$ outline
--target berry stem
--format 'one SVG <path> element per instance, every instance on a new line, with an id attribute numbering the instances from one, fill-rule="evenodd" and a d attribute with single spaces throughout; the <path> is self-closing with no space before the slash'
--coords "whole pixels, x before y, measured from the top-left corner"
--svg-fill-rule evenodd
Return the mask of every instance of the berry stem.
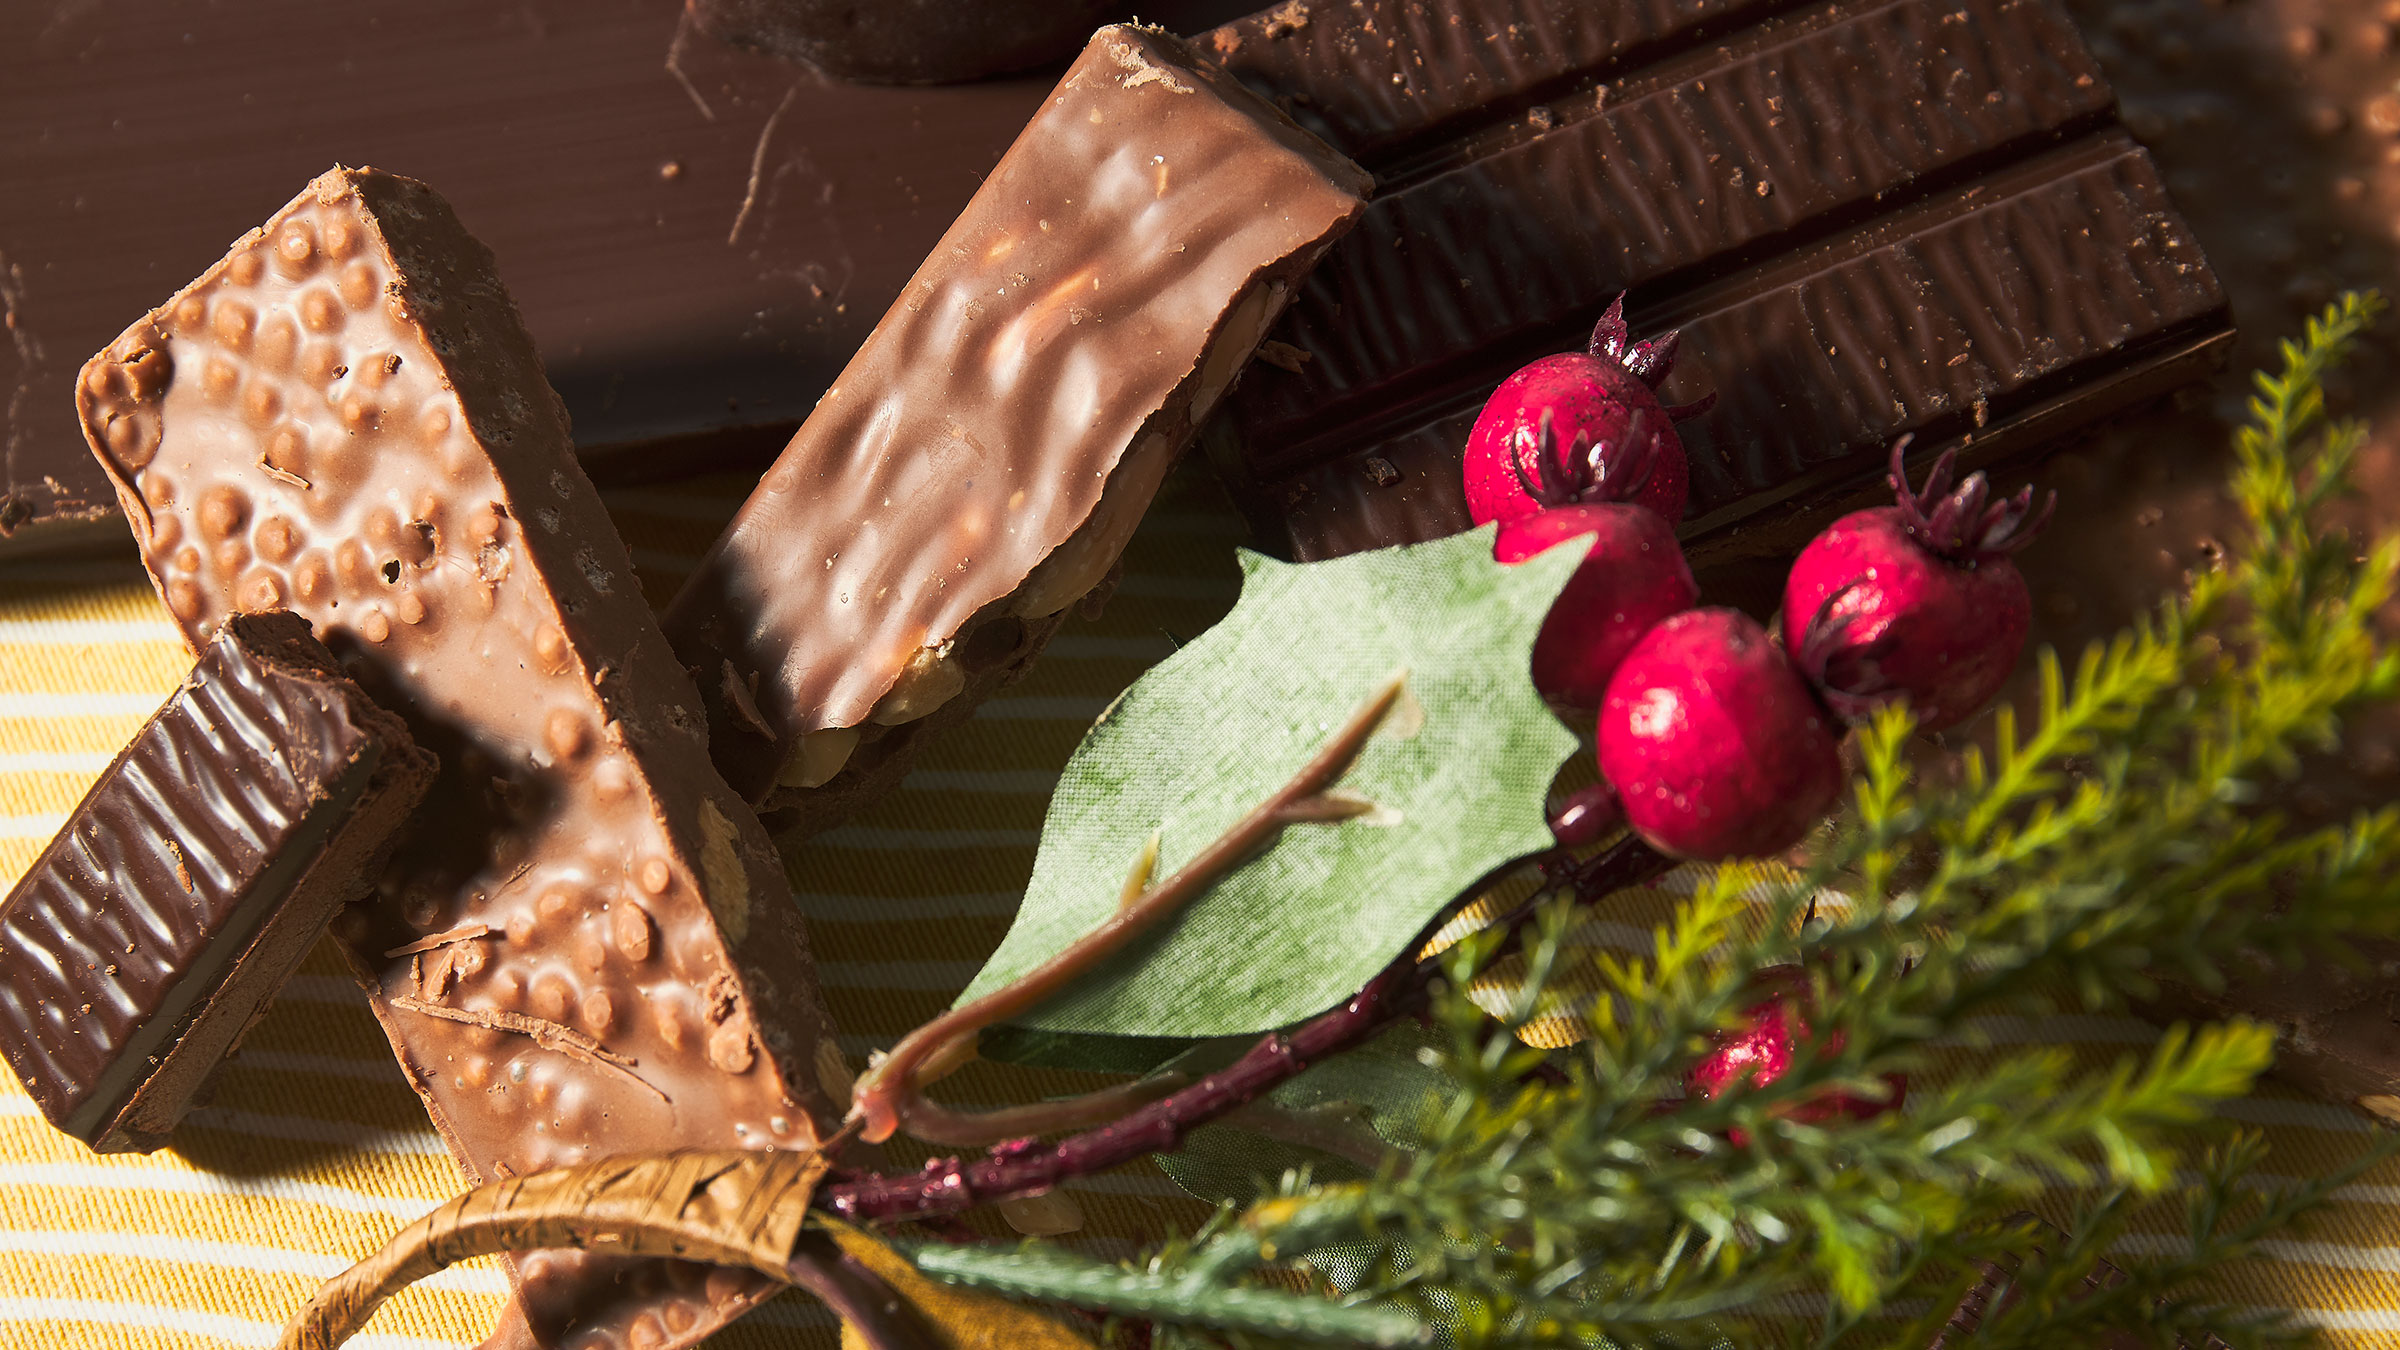
<path id="1" fill-rule="evenodd" d="M 1138 1109 L 1120 1120 L 1044 1147 L 1005 1145 L 970 1163 L 954 1158 L 931 1161 L 922 1172 L 903 1175 L 856 1174 L 819 1190 L 814 1204 L 855 1222 L 889 1222 L 942 1216 L 983 1204 L 1050 1190 L 1066 1179 L 1106 1170 L 1151 1153 L 1173 1151 L 1190 1129 L 1223 1117 L 1258 1098 L 1320 1060 L 1362 1044 L 1394 1021 L 1421 1008 L 1442 966 L 1438 958 L 1401 957 L 1342 1005 L 1287 1032 L 1270 1033 L 1234 1064 Z M 1672 863 L 1631 836 L 1587 861 L 1552 862 L 1547 869 L 1549 884 L 1497 923 L 1513 933 L 1531 921 L 1546 896 L 1568 888 L 1585 901 L 1657 876 Z"/>

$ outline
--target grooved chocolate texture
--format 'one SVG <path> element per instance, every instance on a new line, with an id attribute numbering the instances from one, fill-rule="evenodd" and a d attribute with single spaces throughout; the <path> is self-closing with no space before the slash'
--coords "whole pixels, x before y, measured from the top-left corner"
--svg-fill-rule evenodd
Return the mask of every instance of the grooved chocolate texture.
<path id="1" fill-rule="evenodd" d="M 1309 355 L 1298 371 L 1260 370 L 1235 395 L 1217 457 L 1270 544 L 1311 559 L 1465 526 L 1457 463 L 1477 411 L 1499 379 L 1536 355 L 1579 347 L 1608 299 L 1628 290 L 1637 332 L 1686 326 L 1670 399 L 1716 391 L 1719 406 L 1683 427 L 1694 500 L 1681 531 L 1705 553 L 1779 546 L 1786 531 L 1735 528 L 1766 505 L 1839 496 L 1898 434 L 1918 433 L 1922 453 L 1971 441 L 1968 458 L 1985 463 L 2203 371 L 2231 337 L 2222 293 L 2144 153 L 2115 126 L 2113 96 L 2066 16 L 2047 0 L 1842 0 L 1810 6 L 1665 7 L 1606 42 L 1562 18 L 1494 37 L 1478 60 L 1509 69 L 1492 98 L 1530 97 L 1563 82 L 1567 90 L 1499 120 L 1465 121 L 1452 101 L 1391 102 L 1370 121 L 1374 144 L 1399 144 L 1411 114 L 1454 129 L 1387 163 L 1384 190 L 1354 233 L 1331 251 L 1273 336 Z M 1351 25 L 1389 25 L 1393 4 L 1310 4 L 1306 26 L 1275 38 L 1258 15 L 1211 36 L 1236 70 L 1296 106 L 1315 106 L 1320 84 L 1350 88 L 1371 69 L 1335 58 Z M 1492 35 L 1472 0 L 1396 6 L 1421 25 L 1444 13 Z M 1469 59 L 1469 51 L 1427 50 L 1427 68 Z"/>
<path id="2" fill-rule="evenodd" d="M 900 755 L 1030 660 L 1066 611 L 1103 582 L 1170 465 L 1244 365 L 1310 265 L 1361 212 L 1365 176 L 1175 39 L 1149 29 L 1102 28 L 807 421 L 668 610 L 665 628 L 709 703 L 712 751 L 729 780 L 756 804 L 799 810 L 794 832 L 819 827 L 892 773 Z"/>
<path id="3" fill-rule="evenodd" d="M 1307 128 L 1363 161 L 1381 168 L 1433 135 L 1508 115 L 1538 96 L 1593 82 L 1628 59 L 1695 41 L 1709 33 L 1797 6 L 1797 0 L 1613 0 L 1605 5 L 1554 0 L 1488 0 L 1472 5 L 1408 0 L 1292 0 L 1227 23 L 1202 39 L 1213 53 Z"/>
<path id="4" fill-rule="evenodd" d="M 819 1084 L 844 1074 L 817 1001 L 806 937 L 765 833 L 709 764 L 697 698 L 640 596 L 624 546 L 573 456 L 562 411 L 487 252 L 424 184 L 370 170 L 335 169 L 318 180 L 219 263 L 86 365 L 77 390 L 85 430 L 116 486 L 161 596 L 195 643 L 242 610 L 286 605 L 302 615 L 444 762 L 414 841 L 335 929 L 411 1082 L 472 1179 L 479 1182 L 618 1153 L 679 1147 L 811 1147 L 836 1101 Z M 544 1342 L 580 1346 L 691 1344 L 770 1292 L 763 1280 L 698 1267 L 539 1252 L 511 1263 L 529 1328 Z"/>
<path id="5" fill-rule="evenodd" d="M 293 614 L 245 616 L 226 625 L 182 685 L 105 772 L 0 908 L 0 1048 L 51 1124 L 104 1152 L 157 1148 L 215 1067 L 345 903 L 367 895 L 392 842 L 435 771 L 397 718 L 374 705 Z"/>

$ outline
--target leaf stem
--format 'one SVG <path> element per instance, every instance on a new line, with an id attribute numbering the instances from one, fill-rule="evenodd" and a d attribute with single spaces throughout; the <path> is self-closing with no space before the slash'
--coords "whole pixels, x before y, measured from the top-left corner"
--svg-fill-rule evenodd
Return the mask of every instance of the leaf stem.
<path id="1" fill-rule="evenodd" d="M 1041 1004 L 1187 904 L 1248 859 L 1275 832 L 1295 821 L 1341 819 L 1371 811 L 1371 803 L 1321 796 L 1351 765 L 1406 686 L 1404 670 L 1380 685 L 1299 772 L 1164 882 L 1142 889 L 1155 862 L 1155 845 L 1144 850 L 1116 913 L 1076 942 L 1002 987 L 920 1026 L 858 1080 L 847 1119 L 859 1122 L 864 1140 L 881 1143 L 901 1128 L 935 1145 L 972 1146 L 1105 1120 L 1182 1085 L 1180 1079 L 1130 1084 L 1071 1100 L 979 1113 L 953 1111 L 922 1096 L 921 1069 L 979 1032 Z"/>
<path id="2" fill-rule="evenodd" d="M 1066 1179 L 1103 1171 L 1150 1153 L 1173 1151 L 1190 1129 L 1217 1119 L 1254 1100 L 1315 1063 L 1367 1041 L 1393 1021 L 1420 1007 L 1443 962 L 1438 956 L 1417 961 L 1412 954 L 1394 963 L 1343 1004 L 1291 1030 L 1267 1035 L 1236 1063 L 1152 1102 L 1118 1121 L 1046 1146 L 1003 1145 L 976 1161 L 938 1160 L 921 1171 L 893 1176 L 859 1174 L 821 1189 L 814 1204 L 854 1222 L 886 1222 L 948 1215 L 990 1202 L 1048 1191 Z M 1664 872 L 1672 864 L 1635 838 L 1629 838 L 1568 871 L 1563 882 L 1585 896 L 1630 886 Z M 1519 928 L 1540 910 L 1539 894 L 1498 922 L 1504 928 Z"/>

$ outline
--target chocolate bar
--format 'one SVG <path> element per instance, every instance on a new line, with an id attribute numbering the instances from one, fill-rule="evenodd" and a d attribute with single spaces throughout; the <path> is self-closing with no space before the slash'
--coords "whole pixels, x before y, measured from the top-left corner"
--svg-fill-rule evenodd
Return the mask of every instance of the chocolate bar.
<path id="1" fill-rule="evenodd" d="M 398 717 L 371 702 L 295 615 L 242 615 L 224 624 L 183 684 L 109 767 L 0 907 L 0 1049 L 50 1123 L 101 1152 L 148 1151 L 161 1146 L 218 1066 L 345 904 L 369 895 L 393 844 L 436 772 Z"/>
<path id="2" fill-rule="evenodd" d="M 2225 298 L 2145 151 L 2116 124 L 2112 92 L 2066 15 L 2048 0 L 1838 0 L 1830 4 L 1577 6 L 1528 0 L 1327 0 L 1266 10 L 1208 36 L 1232 69 L 1379 171 L 1378 199 L 1356 231 L 1329 254 L 1274 334 L 1292 358 L 1245 383 L 1211 447 L 1269 546 L 1306 559 L 1449 532 L 1468 524 L 1457 466 L 1468 428 L 1497 381 L 1533 356 L 1580 347 L 1605 304 L 1624 291 L 1637 333 L 1682 329 L 1678 373 L 1661 395 L 1672 404 L 1716 392 L 1717 407 L 1683 426 L 1693 502 L 1681 529 L 1698 561 L 1797 544 L 1827 507 L 1874 478 L 1881 454 L 1902 433 L 1927 457 L 1959 445 L 1970 463 L 1990 463 L 2208 371 L 2231 341 Z"/>
<path id="3" fill-rule="evenodd" d="M 77 390 L 84 428 L 120 496 L 160 595 L 194 643 L 243 610 L 287 605 L 304 616 L 444 761 L 412 847 L 381 877 L 377 903 L 357 906 L 334 926 L 413 1087 L 476 1183 L 619 1152 L 688 1147 L 813 1147 L 836 1103 L 822 1084 L 842 1074 L 815 991 L 806 939 L 778 859 L 753 816 L 710 767 L 695 696 L 636 587 L 626 551 L 570 450 L 564 414 L 492 263 L 441 199 L 421 183 L 368 169 L 325 173 L 209 271 L 86 364 Z M 680 1344 L 704 1335 L 768 1292 L 760 1280 L 548 1252 L 512 1266 L 531 1331 L 545 1341 Z"/>
<path id="4" fill-rule="evenodd" d="M 1239 372 L 1318 254 L 1360 214 L 1365 177 L 1171 36 L 1118 26 L 1099 32 L 754 492 L 666 614 L 666 630 L 709 704 L 712 753 L 732 784 L 764 809 L 799 808 L 794 832 L 820 826 L 898 775 L 913 744 L 966 713 L 1035 654 L 1068 610 L 1100 586 L 1172 461 Z"/>
<path id="5" fill-rule="evenodd" d="M 1109 0 L 985 0 L 970 6 L 950 0 L 887 0 L 872 6 L 852 0 L 684 0 L 695 26 L 734 45 L 807 64 L 836 79 L 898 84 L 937 84 L 968 81 L 1041 64 L 1073 54 L 1113 6 Z"/>

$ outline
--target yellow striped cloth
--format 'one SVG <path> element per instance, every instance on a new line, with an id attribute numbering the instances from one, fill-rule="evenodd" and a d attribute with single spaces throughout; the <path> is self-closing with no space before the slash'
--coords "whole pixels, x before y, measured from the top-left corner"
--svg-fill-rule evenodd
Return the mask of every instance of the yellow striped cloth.
<path id="1" fill-rule="evenodd" d="M 263 1346 L 315 1287 L 459 1188 L 459 1177 L 398 1074 L 359 994 L 321 951 L 253 1033 L 210 1104 L 193 1115 L 168 1150 L 146 1157 L 98 1157 L 49 1130 L 8 1074 L 0 1084 L 0 1344 L 65 1349 Z M 900 793 L 809 847 L 800 882 L 826 992 L 854 1066 L 948 1003 L 1004 932 L 1031 864 L 1048 790 L 1087 723 L 1138 672 L 1224 613 L 1237 589 L 1231 553 L 1242 527 L 1214 490 L 1180 477 L 1135 539 L 1116 598 L 1099 621 L 1069 626 L 1031 676 L 931 750 Z M 18 876 L 111 757 L 187 670 L 187 659 L 147 585 L 130 561 L 0 567 L 0 880 Z M 2235 1303 L 2300 1310 L 2344 1346 L 2400 1345 L 2400 1166 L 2362 1183 L 2307 1237 L 2279 1243 L 2223 1290 Z M 720 480 L 608 494 L 653 602 L 664 602 L 733 508 L 742 485 Z M 504 1303 L 504 1276 L 484 1261 L 446 1273 L 395 1299 L 355 1343 L 370 1350 L 419 1350 L 475 1344 Z M 1073 1241 L 1094 1255 L 1119 1255 L 1197 1223 L 1207 1211 L 1145 1164 L 1071 1187 L 1087 1222 Z M 2362 1143 L 2369 1125 L 2356 1114 L 2273 1090 L 2231 1112 L 2267 1130 L 2279 1174 L 2325 1171 Z M 2132 1018 L 2084 1018 L 1984 1027 L 2000 1048 L 2062 1038 L 2093 1057 L 2117 1054 L 2156 1035 Z M 786 1295 L 720 1338 L 728 1349 L 835 1345 L 834 1325 L 815 1304 Z M 1078 1076 L 976 1064 L 944 1083 L 945 1098 L 973 1103 L 1020 1100 L 1086 1085 Z M 1638 943 L 1690 878 L 1679 875 L 1584 926 L 1579 940 L 1604 947 Z M 2175 1240 L 2164 1228 L 2141 1241 L 2162 1252 Z"/>

